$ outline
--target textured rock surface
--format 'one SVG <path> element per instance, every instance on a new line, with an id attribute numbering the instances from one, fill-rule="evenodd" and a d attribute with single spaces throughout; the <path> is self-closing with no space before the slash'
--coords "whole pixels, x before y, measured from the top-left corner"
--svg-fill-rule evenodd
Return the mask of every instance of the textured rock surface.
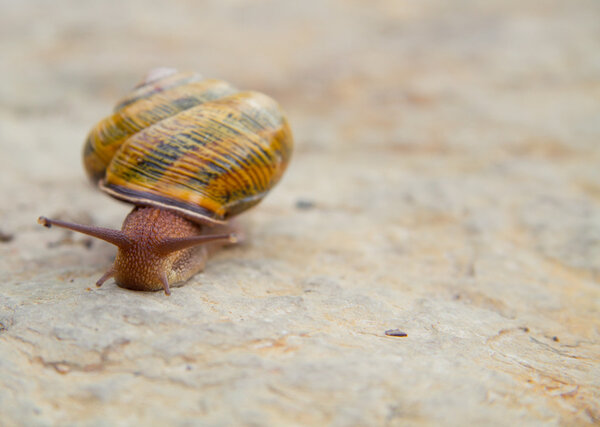
<path id="1" fill-rule="evenodd" d="M 439 424 L 571 425 L 600 423 L 600 74 L 598 2 L 518 1 L 452 2 L 373 1 L 313 2 L 180 2 L 150 7 L 150 3 L 94 2 L 1 2 L 0 171 L 0 403 L 1 425 L 230 424 L 261 425 L 303 424 L 358 425 Z M 87 186 L 80 163 L 81 144 L 90 126 L 109 111 L 113 103 L 149 69 L 160 64 L 195 70 L 273 95 L 288 110 L 297 141 L 296 155 L 284 180 L 261 205 L 240 219 L 249 234 L 248 244 L 218 253 L 204 272 L 166 298 L 162 293 L 139 293 L 120 289 L 111 281 L 100 289 L 88 289 L 110 264 L 114 251 L 109 245 L 34 224 L 40 214 L 117 227 L 129 209 Z M 385 336 L 389 329 L 401 329 L 407 337 Z"/>

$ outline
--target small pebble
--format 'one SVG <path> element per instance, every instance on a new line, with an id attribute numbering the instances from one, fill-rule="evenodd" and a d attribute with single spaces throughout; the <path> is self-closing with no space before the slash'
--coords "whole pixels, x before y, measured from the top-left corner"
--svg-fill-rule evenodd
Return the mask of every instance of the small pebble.
<path id="1" fill-rule="evenodd" d="M 296 208 L 300 210 L 307 210 L 311 209 L 315 207 L 315 203 L 313 201 L 305 199 L 298 199 L 296 202 Z"/>
<path id="2" fill-rule="evenodd" d="M 4 243 L 12 241 L 14 237 L 14 235 L 9 233 L 3 232 L 1 229 L 0 232 L 0 242 Z"/>
<path id="3" fill-rule="evenodd" d="M 406 337 L 407 335 L 408 334 L 398 329 L 390 329 L 392 330 L 387 330 L 385 331 L 385 335 L 389 336 L 400 337 Z"/>

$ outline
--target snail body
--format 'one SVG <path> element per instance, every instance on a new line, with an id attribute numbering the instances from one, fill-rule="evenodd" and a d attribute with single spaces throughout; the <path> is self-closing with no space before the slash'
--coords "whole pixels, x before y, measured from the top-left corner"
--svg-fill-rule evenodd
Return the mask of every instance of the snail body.
<path id="1" fill-rule="evenodd" d="M 113 114 L 100 122 L 92 129 L 85 143 L 83 155 L 85 169 L 91 181 L 112 197 L 135 205 L 120 231 L 63 222 L 40 217 L 39 222 L 47 226 L 55 225 L 91 235 L 116 245 L 119 250 L 113 266 L 97 283 L 98 287 L 113 275 L 118 285 L 130 289 L 150 291 L 163 289 L 169 294 L 170 285 L 184 281 L 202 269 L 209 253 L 221 245 L 237 241 L 239 236 L 226 221 L 260 202 L 281 177 L 291 157 L 293 140 L 288 123 L 279 106 L 272 98 L 257 92 L 239 91 L 221 80 L 203 79 L 195 73 L 179 73 L 172 70 L 159 69 L 153 72 L 125 98 L 118 103 Z"/>

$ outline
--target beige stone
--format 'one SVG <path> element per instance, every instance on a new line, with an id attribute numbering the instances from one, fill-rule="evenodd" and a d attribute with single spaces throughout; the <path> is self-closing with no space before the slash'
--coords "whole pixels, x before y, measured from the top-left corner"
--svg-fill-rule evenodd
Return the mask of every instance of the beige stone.
<path id="1" fill-rule="evenodd" d="M 600 423 L 600 124 L 599 4 L 594 1 L 437 1 L 172 2 L 1 2 L 0 123 L 0 336 L 0 425 L 583 425 Z M 215 255 L 205 271 L 171 294 L 131 292 L 110 281 L 98 290 L 92 285 L 110 264 L 115 252 L 110 245 L 35 224 L 39 214 L 118 228 L 130 207 L 112 200 L 87 184 L 80 159 L 84 135 L 147 70 L 159 65 L 194 70 L 272 95 L 287 109 L 297 142 L 293 161 L 281 184 L 258 207 L 240 217 L 249 241 Z M 390 329 L 400 329 L 407 337 L 385 336 Z"/>

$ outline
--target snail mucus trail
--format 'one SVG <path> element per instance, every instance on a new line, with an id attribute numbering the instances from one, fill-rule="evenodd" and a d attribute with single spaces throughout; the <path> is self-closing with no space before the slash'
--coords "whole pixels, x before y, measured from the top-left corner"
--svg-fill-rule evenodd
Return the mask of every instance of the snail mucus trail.
<path id="1" fill-rule="evenodd" d="M 162 289 L 169 295 L 171 286 L 185 281 L 203 268 L 210 252 L 223 245 L 237 242 L 240 234 L 226 221 L 260 202 L 281 177 L 288 164 L 293 146 L 292 134 L 286 119 L 278 104 L 271 98 L 258 92 L 240 91 L 224 81 L 204 78 L 195 73 L 184 73 L 171 69 L 152 70 L 132 92 L 118 103 L 112 115 L 99 122 L 88 135 L 83 152 L 84 165 L 89 178 L 104 192 L 115 198 L 134 204 L 132 212 L 126 217 L 120 230 L 78 224 L 40 217 L 37 222 L 48 227 L 53 225 L 89 235 L 117 246 L 118 250 L 113 266 L 96 282 L 99 287 L 112 276 L 119 286 L 133 290 L 154 291 Z"/>

